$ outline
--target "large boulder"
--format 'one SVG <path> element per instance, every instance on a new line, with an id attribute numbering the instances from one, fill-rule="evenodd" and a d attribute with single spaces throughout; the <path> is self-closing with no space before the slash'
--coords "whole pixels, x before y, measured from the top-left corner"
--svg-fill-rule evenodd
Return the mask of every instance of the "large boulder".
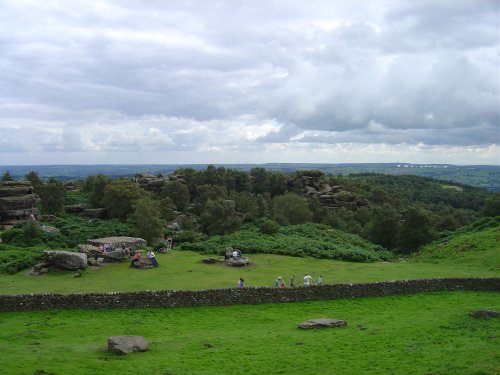
<path id="1" fill-rule="evenodd" d="M 237 267 L 242 267 L 246 266 L 249 262 L 249 261 L 248 257 L 237 257 L 235 258 L 230 258 L 225 260 L 225 261 L 228 266 Z"/>
<path id="2" fill-rule="evenodd" d="M 108 351 L 119 354 L 125 355 L 131 352 L 140 351 L 140 352 L 148 350 L 148 343 L 144 337 L 140 336 L 113 336 L 108 338 Z"/>
<path id="3" fill-rule="evenodd" d="M 495 311 L 491 310 L 482 309 L 471 312 L 469 315 L 474 318 L 478 319 L 487 318 L 499 317 L 500 316 L 500 312 Z"/>
<path id="4" fill-rule="evenodd" d="M 86 254 L 74 252 L 52 250 L 54 251 L 44 251 L 44 261 L 49 264 L 53 267 L 68 270 L 72 270 L 83 269 L 87 267 L 87 256 Z"/>
<path id="5" fill-rule="evenodd" d="M 124 249 L 120 248 L 118 249 L 102 253 L 103 254 L 99 255 L 103 257 L 105 262 L 122 262 L 126 260 L 130 257 L 130 252 L 128 248 Z"/>
<path id="6" fill-rule="evenodd" d="M 324 318 L 317 318 L 319 319 L 314 319 L 308 320 L 303 322 L 298 325 L 298 328 L 304 329 L 308 329 L 318 327 L 334 327 L 345 326 L 347 325 L 347 321 L 343 320 L 339 320 Z"/>
<path id="7" fill-rule="evenodd" d="M 87 243 L 98 247 L 101 245 L 109 244 L 112 248 L 116 249 L 121 248 L 123 243 L 128 249 L 135 250 L 146 245 L 148 243 L 144 239 L 140 238 L 131 237 L 127 237 L 123 236 L 124 237 L 110 237 L 93 239 L 87 240 Z"/>

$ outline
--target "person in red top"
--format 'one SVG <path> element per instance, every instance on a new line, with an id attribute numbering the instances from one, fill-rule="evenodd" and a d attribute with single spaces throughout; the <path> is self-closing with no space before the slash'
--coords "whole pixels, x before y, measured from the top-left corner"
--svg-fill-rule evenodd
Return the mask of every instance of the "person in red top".
<path id="1" fill-rule="evenodd" d="M 136 251 L 132 258 L 132 260 L 130 266 L 130 267 L 134 267 L 136 262 L 140 261 L 141 257 L 141 255 L 139 251 Z"/>

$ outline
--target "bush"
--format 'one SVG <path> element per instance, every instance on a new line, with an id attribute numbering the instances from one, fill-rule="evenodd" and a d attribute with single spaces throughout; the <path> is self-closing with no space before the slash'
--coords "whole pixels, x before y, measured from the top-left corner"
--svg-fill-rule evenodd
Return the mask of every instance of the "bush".
<path id="1" fill-rule="evenodd" d="M 0 244 L 0 273 L 14 274 L 22 270 L 33 266 L 41 260 L 43 253 L 43 247 L 39 247 L 21 248 L 9 245 Z"/>
<path id="2" fill-rule="evenodd" d="M 270 235 L 275 234 L 277 233 L 280 228 L 280 226 L 276 221 L 268 219 L 264 219 L 257 223 L 259 229 L 261 233 Z"/>
<path id="3" fill-rule="evenodd" d="M 205 241 L 200 241 L 192 243 L 183 243 L 179 248 L 205 252 L 209 254 L 217 254 L 222 255 L 227 247 L 239 248 L 245 253 L 267 253 L 302 257 L 307 256 L 318 258 L 334 259 L 358 262 L 386 261 L 395 259 L 393 254 L 378 245 L 373 244 L 356 235 L 350 234 L 321 225 L 310 223 L 292 226 L 281 227 L 275 235 L 262 234 L 257 225 L 247 225 L 240 230 L 229 235 L 221 236 L 214 236 Z"/>

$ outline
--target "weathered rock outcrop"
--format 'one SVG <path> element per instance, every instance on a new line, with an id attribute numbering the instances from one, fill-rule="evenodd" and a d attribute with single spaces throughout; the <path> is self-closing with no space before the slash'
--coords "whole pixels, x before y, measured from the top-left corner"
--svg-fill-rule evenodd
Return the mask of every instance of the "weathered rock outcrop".
<path id="1" fill-rule="evenodd" d="M 172 181 L 180 181 L 185 183 L 183 176 L 177 175 L 172 175 L 166 176 L 162 174 L 154 175 L 148 173 L 144 174 L 135 174 L 133 181 L 137 183 L 142 188 L 146 190 L 151 192 L 160 193 L 162 189 L 165 182 Z"/>
<path id="2" fill-rule="evenodd" d="M 144 239 L 140 238 L 120 236 L 121 237 L 110 237 L 93 239 L 87 240 L 87 243 L 94 246 L 99 247 L 100 245 L 104 245 L 109 244 L 112 248 L 117 249 L 121 247 L 123 243 L 126 247 L 132 250 L 136 250 L 136 249 L 144 246 L 148 243 Z"/>
<path id="3" fill-rule="evenodd" d="M 148 350 L 148 343 L 144 337 L 140 336 L 113 336 L 108 338 L 108 351 L 115 353 L 124 355 L 129 353 L 138 351 L 142 352 Z"/>
<path id="4" fill-rule="evenodd" d="M 303 322 L 298 325 L 298 328 L 304 329 L 308 329 L 318 327 L 336 327 L 345 326 L 347 325 L 347 321 L 343 320 L 337 320 L 325 318 L 317 318 L 319 319 L 314 319 L 308 320 Z"/>
<path id="5" fill-rule="evenodd" d="M 307 197 L 317 197 L 322 206 L 325 206 L 329 208 L 339 208 L 344 207 L 351 210 L 354 210 L 360 207 L 368 205 L 367 200 L 358 197 L 351 192 L 342 189 L 342 186 L 332 186 L 322 181 L 322 175 L 312 174 L 310 175 L 302 175 L 301 178 L 304 194 Z"/>
<path id="6" fill-rule="evenodd" d="M 0 225 L 11 225 L 15 224 L 19 221 L 29 219 L 32 215 L 36 216 L 38 213 L 36 206 L 40 198 L 34 193 L 32 185 L 29 181 L 8 181 L 2 183 L 0 186 Z"/>
<path id="7" fill-rule="evenodd" d="M 44 251 L 44 262 L 47 268 L 53 267 L 55 268 L 67 270 L 74 270 L 83 269 L 87 267 L 87 258 L 86 254 L 74 252 L 53 250 L 55 251 Z"/>

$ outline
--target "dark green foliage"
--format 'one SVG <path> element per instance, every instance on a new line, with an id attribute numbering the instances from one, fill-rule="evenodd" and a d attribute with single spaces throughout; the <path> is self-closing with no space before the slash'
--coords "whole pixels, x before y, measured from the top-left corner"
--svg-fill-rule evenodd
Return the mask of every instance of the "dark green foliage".
<path id="1" fill-rule="evenodd" d="M 13 274 L 33 266 L 41 260 L 43 253 L 44 247 L 18 247 L 1 243 L 0 244 L 0 273 L 4 273 Z"/>
<path id="2" fill-rule="evenodd" d="M 169 181 L 164 184 L 161 195 L 162 198 L 170 198 L 175 205 L 178 211 L 184 212 L 189 206 L 190 200 L 190 194 L 187 185 L 178 181 Z"/>
<path id="3" fill-rule="evenodd" d="M 74 191 L 67 191 L 65 198 L 64 204 L 70 206 L 68 205 L 84 204 L 89 202 L 89 199 L 88 194 L 80 190 L 76 190 Z"/>
<path id="4" fill-rule="evenodd" d="M 221 236 L 214 236 L 205 241 L 181 245 L 181 248 L 186 249 L 200 251 L 212 254 L 223 254 L 226 248 L 230 247 L 239 248 L 245 253 L 270 253 L 303 257 L 303 256 L 361 262 L 368 262 L 393 259 L 392 254 L 381 247 L 370 243 L 355 235 L 348 234 L 341 231 L 335 230 L 323 225 L 309 223 L 300 225 L 281 227 L 275 235 L 264 235 L 256 225 L 247 225 L 242 229 L 229 235 Z"/>
<path id="5" fill-rule="evenodd" d="M 177 215 L 175 211 L 176 211 L 176 206 L 170 198 L 164 198 L 159 200 L 160 216 L 164 221 L 169 222 L 173 220 Z"/>
<path id="6" fill-rule="evenodd" d="M 424 210 L 418 207 L 410 206 L 403 214 L 403 221 L 400 228 L 399 235 L 399 247 L 402 252 L 409 253 L 413 252 L 422 245 L 431 241 L 433 238 L 431 231 L 430 215 Z"/>
<path id="7" fill-rule="evenodd" d="M 38 193 L 38 190 L 41 185 L 43 185 L 43 180 L 39 177 L 38 173 L 34 171 L 29 171 L 25 176 L 26 180 L 30 181 L 33 187 L 35 192 Z"/>
<path id="8" fill-rule="evenodd" d="M 104 192 L 104 196 L 102 200 L 103 206 L 107 209 L 109 217 L 125 220 L 133 211 L 133 205 L 136 200 L 149 194 L 130 180 L 121 179 L 119 180 L 115 180 L 106 185 Z"/>
<path id="9" fill-rule="evenodd" d="M 258 227 L 261 233 L 269 235 L 273 235 L 273 234 L 277 233 L 281 226 L 276 221 L 268 219 L 261 219 L 257 224 Z"/>
<path id="10" fill-rule="evenodd" d="M 281 196 L 277 196 L 273 198 L 273 218 L 282 225 L 292 225 L 305 223 L 312 220 L 312 213 L 310 210 L 306 199 L 299 195 L 294 193 L 288 193 Z"/>
<path id="11" fill-rule="evenodd" d="M 133 207 L 134 211 L 132 215 L 132 220 L 135 225 L 135 235 L 146 240 L 148 243 L 152 243 L 156 239 L 162 237 L 164 220 L 161 219 L 160 214 L 160 208 L 158 202 L 149 197 L 142 197 L 134 202 Z"/>
<path id="12" fill-rule="evenodd" d="M 90 204 L 94 207 L 103 207 L 104 203 L 103 201 L 104 197 L 104 192 L 105 188 L 112 180 L 108 177 L 100 174 L 93 176 L 89 176 L 85 179 L 82 190 L 88 194 L 88 200 Z"/>
<path id="13" fill-rule="evenodd" d="M 14 180 L 9 171 L 7 171 L 3 174 L 2 178 L 2 182 L 12 181 Z"/>
<path id="14" fill-rule="evenodd" d="M 492 195 L 486 199 L 484 206 L 482 211 L 485 216 L 499 216 L 500 214 L 500 192 L 497 192 Z"/>
<path id="15" fill-rule="evenodd" d="M 210 235 L 230 233 L 234 231 L 240 227 L 242 219 L 237 213 L 236 214 L 234 201 L 219 199 L 214 200 L 208 200 L 205 210 L 200 217 L 200 223 L 204 232 Z"/>
<path id="16" fill-rule="evenodd" d="M 40 202 L 40 206 L 42 213 L 49 214 L 57 214 L 63 212 L 64 202 L 66 193 L 66 189 L 64 185 L 60 182 L 53 178 L 51 178 L 44 184 L 38 187 L 38 194 L 41 200 Z"/>
<path id="17" fill-rule="evenodd" d="M 194 230 L 181 230 L 183 231 L 176 232 L 173 236 L 174 243 L 194 243 L 202 241 L 206 239 L 206 236 L 199 232 Z"/>

